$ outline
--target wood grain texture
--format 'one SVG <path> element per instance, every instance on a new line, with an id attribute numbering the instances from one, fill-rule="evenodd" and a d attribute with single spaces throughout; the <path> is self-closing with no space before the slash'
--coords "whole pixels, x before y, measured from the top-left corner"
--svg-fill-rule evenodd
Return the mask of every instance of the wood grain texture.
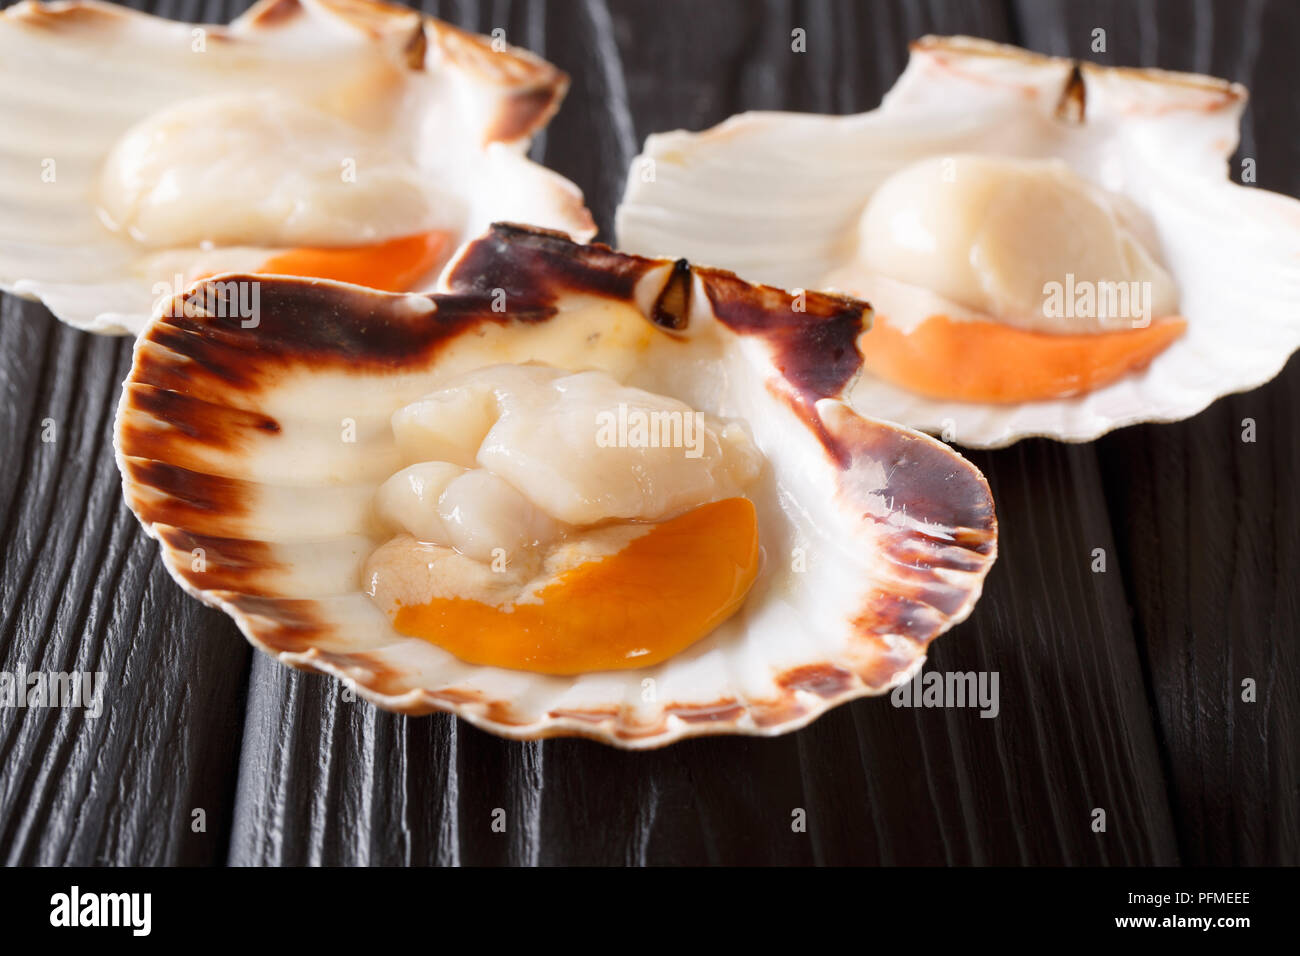
<path id="1" fill-rule="evenodd" d="M 0 359 L 6 397 L 3 409 L 5 525 L 0 580 L 1 670 L 11 673 L 89 671 L 104 674 L 104 712 L 96 720 L 80 709 L 0 709 L 0 857 L 9 863 L 211 862 L 223 859 L 233 794 L 244 676 L 251 653 L 226 617 L 183 598 L 161 566 L 155 548 L 123 505 L 112 455 L 111 427 L 118 386 L 129 365 L 129 342 L 82 335 L 51 320 L 40 307 L 6 298 L 0 311 Z M 192 832 L 195 809 L 204 811 L 206 832 Z"/>
<path id="2" fill-rule="evenodd" d="M 0 709 L 0 858 L 8 862 L 297 864 L 824 863 L 1298 863 L 1297 510 L 1299 363 L 1265 389 L 1224 400 L 1189 423 L 1132 428 L 1085 447 L 1036 440 L 970 456 L 989 477 L 1002 521 L 1002 554 L 972 619 L 936 642 L 929 668 L 999 672 L 1001 713 L 991 721 L 970 710 L 896 709 L 880 698 L 840 707 L 803 731 L 773 740 L 702 738 L 646 754 L 627 754 L 584 741 L 509 744 L 442 715 L 409 720 L 351 700 L 334 681 L 287 670 L 249 650 L 227 619 L 187 598 L 163 572 L 154 549 L 121 503 L 108 434 L 130 347 L 60 327 L 43 308 L 6 297 L 0 307 L 2 566 L 0 570 L 0 665 L 6 670 L 103 669 L 110 687 L 104 715 Z M 427 11 L 480 32 L 496 28 L 570 72 L 574 86 L 533 155 L 581 185 L 606 239 L 629 162 L 650 131 L 707 127 L 744 108 L 848 112 L 872 108 L 905 64 L 907 40 L 928 32 L 963 32 L 1108 62 L 1208 70 L 1252 86 L 1241 152 L 1257 159 L 1261 187 L 1300 193 L 1293 49 L 1300 31 L 1292 3 L 877 2 L 511 1 L 424 4 Z M 236 2 L 163 2 L 149 8 L 178 19 L 225 21 L 246 5 Z M 1090 54 L 1091 29 L 1107 29 L 1108 55 Z M 1260 700 L 1241 704 L 1239 684 L 1255 677 Z M 1093 808 L 1107 809 L 1107 833 L 1091 832 Z M 1257 421 L 1258 442 L 1239 441 L 1245 417 Z M 1107 573 L 1091 572 L 1093 548 L 1106 549 Z M 790 50 L 794 28 L 806 30 L 807 53 Z M 193 809 L 206 810 L 206 833 L 191 832 Z M 791 830 L 792 813 L 806 811 L 807 833 Z M 56 441 L 41 442 L 45 418 L 56 422 Z M 492 830 L 495 810 L 505 811 L 506 832 Z"/>
<path id="3" fill-rule="evenodd" d="M 1294 864 L 1300 857 L 1300 641 L 1300 603 L 1296 591 L 1300 521 L 1293 484 L 1300 471 L 1300 360 L 1293 358 L 1277 380 L 1253 392 L 1220 400 L 1196 419 L 1168 426 L 1141 426 L 1117 432 L 1097 443 L 1123 577 L 1134 614 L 1145 681 L 1155 706 L 1161 758 L 1166 768 L 1183 861 L 1192 864 Z M 1243 158 L 1254 159 L 1258 187 L 1300 196 L 1300 102 L 1296 97 L 1295 41 L 1300 35 L 1300 5 L 1257 0 L 1233 3 L 1111 2 L 1088 5 L 1019 4 L 1022 38 L 1029 46 L 1106 63 L 1153 62 L 1168 68 L 1211 73 L 1244 83 L 1252 93 L 1231 175 L 1240 182 Z M 1106 27 L 1107 53 L 1091 53 L 1092 29 Z M 1243 679 L 1260 686 L 1256 703 L 1242 701 Z M 1247 418 L 1255 423 L 1257 441 L 1242 442 Z"/>

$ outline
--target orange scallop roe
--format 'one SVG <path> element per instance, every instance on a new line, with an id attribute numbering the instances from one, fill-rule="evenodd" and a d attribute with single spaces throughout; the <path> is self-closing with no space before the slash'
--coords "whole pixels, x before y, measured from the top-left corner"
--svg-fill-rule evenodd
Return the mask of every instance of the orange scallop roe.
<path id="1" fill-rule="evenodd" d="M 558 675 L 643 667 L 659 663 L 699 641 L 739 609 L 757 574 L 760 555 L 755 507 L 747 498 L 731 498 L 700 506 L 678 517 L 652 526 L 617 553 L 573 567 L 537 593 L 540 603 L 521 603 L 505 609 L 470 599 L 442 599 L 398 608 L 393 625 L 400 633 L 430 641 L 469 663 Z"/>
<path id="2" fill-rule="evenodd" d="M 448 233 L 441 231 L 429 231 L 369 245 L 347 247 L 297 248 L 271 257 L 256 271 L 264 273 L 336 280 L 394 292 L 408 291 L 414 283 L 433 269 L 441 258 L 450 238 Z"/>
<path id="3" fill-rule="evenodd" d="M 1155 319 L 1146 327 L 1099 333 L 1053 334 L 1021 330 L 995 321 L 959 321 L 944 315 L 931 315 L 910 332 L 903 332 L 878 313 L 871 330 L 859 339 L 866 370 L 883 380 L 928 397 L 964 401 L 1006 403 L 1051 399 L 1081 394 L 1109 384 L 1146 365 L 1184 332 L 1187 321 L 1179 315 Z"/>

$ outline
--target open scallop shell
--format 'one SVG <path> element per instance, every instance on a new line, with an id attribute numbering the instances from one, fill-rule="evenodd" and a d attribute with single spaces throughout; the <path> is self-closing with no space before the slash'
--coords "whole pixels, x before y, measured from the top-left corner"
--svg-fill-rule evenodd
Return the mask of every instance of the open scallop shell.
<path id="1" fill-rule="evenodd" d="M 861 362 L 853 344 L 868 317 L 863 302 L 810 293 L 805 300 L 713 270 L 573 244 L 560 234 L 499 225 L 464 250 L 447 275 L 445 295 L 391 294 L 320 280 L 260 277 L 260 323 L 184 312 L 247 275 L 206 279 L 155 318 L 139 339 L 116 421 L 116 447 L 128 504 L 161 546 L 165 565 L 186 591 L 230 614 L 251 642 L 285 663 L 338 676 L 381 707 L 416 714 L 443 709 L 512 739 L 581 734 L 627 748 L 655 747 L 692 734 L 777 734 L 801 726 L 841 701 L 885 691 L 918 671 L 930 641 L 971 612 L 996 553 L 996 519 L 987 483 L 971 464 L 929 436 L 859 416 L 840 400 Z M 765 556 L 763 569 L 742 610 L 697 644 L 656 667 L 562 678 L 465 664 L 429 642 L 401 636 L 360 588 L 362 563 L 384 538 L 369 531 L 374 490 L 400 465 L 389 422 L 393 410 L 428 392 L 437 373 L 529 359 L 609 371 L 627 382 L 677 397 L 710 414 L 745 420 L 768 463 L 754 494 Z"/>
<path id="2" fill-rule="evenodd" d="M 514 47 L 493 49 L 491 42 L 405 8 L 368 0 L 262 0 L 228 26 L 179 23 L 92 0 L 45 4 L 22 2 L 0 13 L 0 171 L 0 289 L 40 300 L 67 323 L 96 332 L 138 332 L 161 299 L 160 287 L 179 293 L 174 278 L 255 269 L 281 249 L 248 247 L 147 249 L 103 225 L 95 202 L 98 177 L 108 152 L 129 127 L 164 108 L 210 94 L 275 92 L 364 126 L 367 141 L 381 140 L 414 168 L 423 181 L 458 199 L 447 226 L 456 238 L 447 253 L 501 217 L 563 230 L 582 240 L 595 234 L 577 187 L 524 157 L 530 138 L 554 113 L 568 86 L 564 72 Z M 436 269 L 413 289 L 431 289 L 437 278 Z"/>
<path id="3" fill-rule="evenodd" d="M 844 117 L 759 112 L 739 115 L 703 133 L 675 132 L 651 136 L 632 169 L 617 220 L 619 243 L 631 253 L 681 256 L 787 288 L 820 288 L 829 272 L 853 259 L 859 217 L 879 183 L 905 165 L 925 157 L 970 153 L 1064 159 L 1077 174 L 1130 198 L 1154 224 L 1160 256 L 1177 281 L 1189 331 L 1140 372 L 1076 398 L 1005 405 L 930 400 L 865 375 L 852 394 L 853 406 L 869 414 L 944 435 L 970 447 L 998 447 L 1032 434 L 1082 442 L 1121 426 L 1143 421 L 1173 421 L 1196 414 L 1221 395 L 1255 388 L 1277 375 L 1300 341 L 1300 206 L 1292 198 L 1230 183 L 1224 174 L 1235 147 L 1246 93 L 1241 86 L 1206 77 L 1147 70 L 1109 68 L 1044 56 L 968 38 L 926 38 L 914 44 L 908 67 L 876 111 Z"/>

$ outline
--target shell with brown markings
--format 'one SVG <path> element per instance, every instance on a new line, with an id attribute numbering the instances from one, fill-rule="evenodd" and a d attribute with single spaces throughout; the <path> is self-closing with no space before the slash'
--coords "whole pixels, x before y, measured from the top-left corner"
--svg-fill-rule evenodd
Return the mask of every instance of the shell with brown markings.
<path id="1" fill-rule="evenodd" d="M 744 282 L 730 273 L 574 244 L 558 234 L 498 224 L 454 262 L 440 295 L 395 295 L 322 281 L 262 278 L 257 328 L 176 303 L 141 335 L 116 419 L 116 444 L 127 502 L 160 546 L 168 570 L 188 592 L 230 614 L 251 642 L 289 665 L 335 674 L 382 707 L 414 714 L 443 709 L 509 738 L 585 735 L 625 748 L 653 747 L 699 733 L 778 734 L 801 726 L 837 703 L 888 690 L 921 667 L 929 642 L 971 612 L 996 553 L 996 520 L 987 484 L 975 468 L 945 445 L 914 431 L 861 417 L 842 401 L 860 366 L 854 342 L 869 317 L 866 304 L 843 297 L 809 294 L 798 309 L 789 293 Z M 656 667 L 562 678 L 466 664 L 428 642 L 399 635 L 361 589 L 360 566 L 378 544 L 366 517 L 377 486 L 396 467 L 390 413 L 426 392 L 441 371 L 527 361 L 606 370 L 626 382 L 672 396 L 706 412 L 746 423 L 768 463 L 753 492 L 766 561 L 742 610 L 697 644 Z M 202 304 L 210 287 L 256 278 L 227 276 L 200 283 L 187 300 Z M 355 442 L 339 441 L 343 422 L 351 423 Z"/>

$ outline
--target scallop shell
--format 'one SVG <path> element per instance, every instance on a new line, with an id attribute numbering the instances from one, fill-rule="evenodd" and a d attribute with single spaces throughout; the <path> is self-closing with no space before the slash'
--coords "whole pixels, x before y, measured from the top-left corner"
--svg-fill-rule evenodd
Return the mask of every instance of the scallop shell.
<path id="1" fill-rule="evenodd" d="M 788 288 L 817 288 L 831 270 L 852 260 L 859 217 L 876 187 L 898 168 L 925 157 L 967 153 L 1062 158 L 1079 175 L 1130 198 L 1151 219 L 1164 263 L 1178 283 L 1189 331 L 1147 366 L 1104 388 L 1066 399 L 999 405 L 926 399 L 865 374 L 851 397 L 855 409 L 952 438 L 969 447 L 998 447 L 1032 435 L 1087 442 L 1117 427 L 1145 421 L 1175 421 L 1196 414 L 1220 396 L 1257 387 L 1277 375 L 1300 341 L 1300 205 L 1288 197 L 1228 182 L 1224 171 L 1236 145 L 1246 91 L 1238 85 L 1207 77 L 1076 63 L 973 39 L 927 37 L 913 45 L 908 67 L 876 111 L 845 117 L 756 112 L 736 116 L 703 133 L 675 132 L 650 136 L 632 170 L 616 225 L 622 248 L 645 255 L 680 255 Z"/>
<path id="2" fill-rule="evenodd" d="M 576 186 L 524 157 L 531 136 L 547 123 L 567 90 L 567 75 L 532 54 L 513 48 L 493 49 L 490 41 L 407 9 L 370 0 L 262 0 L 228 26 L 183 24 L 92 0 L 40 5 L 24 1 L 0 13 L 0 120 L 6 130 L 0 160 L 0 289 L 44 302 L 63 322 L 95 332 L 138 332 L 160 301 L 180 292 L 174 277 L 254 269 L 281 249 L 247 248 L 148 250 L 104 225 L 96 208 L 96 184 L 105 156 L 124 131 L 145 117 L 197 96 L 267 90 L 368 118 L 368 135 L 391 143 L 426 182 L 444 184 L 448 194 L 463 200 L 457 244 L 478 235 L 495 219 L 508 218 L 563 230 L 582 240 L 596 232 Z M 433 289 L 437 271 L 413 288 Z"/>
<path id="3" fill-rule="evenodd" d="M 996 554 L 996 520 L 988 486 L 979 471 L 947 446 L 918 432 L 860 417 L 840 399 L 860 366 L 853 344 L 868 318 L 863 302 L 813 293 L 800 300 L 725 272 L 574 244 L 558 233 L 499 225 L 463 250 L 439 295 L 391 294 L 320 280 L 229 275 L 201 282 L 156 317 L 138 340 L 116 419 L 116 445 L 126 501 L 161 548 L 167 570 L 189 593 L 229 614 L 252 643 L 288 665 L 335 675 L 382 708 L 414 714 L 445 710 L 507 738 L 583 735 L 625 748 L 649 748 L 699 734 L 775 735 L 802 726 L 839 702 L 887 691 L 919 670 L 930 640 L 969 615 Z M 742 610 L 699 643 L 656 667 L 562 678 L 466 664 L 430 643 L 397 634 L 361 587 L 361 565 L 382 539 L 368 532 L 372 496 L 399 464 L 389 422 L 392 410 L 428 392 L 436 371 L 529 360 L 603 369 L 717 415 L 745 420 L 769 464 L 754 494 L 766 563 Z M 187 309 L 236 282 L 261 282 L 258 326 Z"/>

